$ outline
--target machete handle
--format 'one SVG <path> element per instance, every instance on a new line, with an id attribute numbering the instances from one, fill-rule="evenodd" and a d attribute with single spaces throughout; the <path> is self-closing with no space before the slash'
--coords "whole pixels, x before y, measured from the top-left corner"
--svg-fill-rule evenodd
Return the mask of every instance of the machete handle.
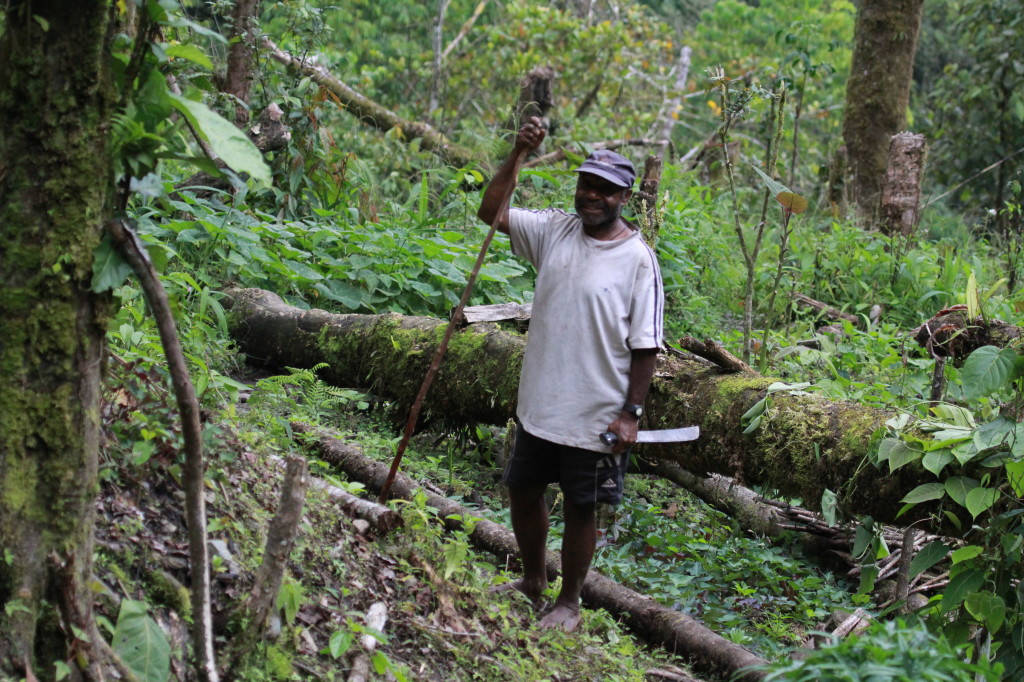
<path id="1" fill-rule="evenodd" d="M 617 443 L 619 439 L 617 434 L 611 431 L 607 431 L 600 434 L 600 441 L 607 446 L 613 447 Z"/>

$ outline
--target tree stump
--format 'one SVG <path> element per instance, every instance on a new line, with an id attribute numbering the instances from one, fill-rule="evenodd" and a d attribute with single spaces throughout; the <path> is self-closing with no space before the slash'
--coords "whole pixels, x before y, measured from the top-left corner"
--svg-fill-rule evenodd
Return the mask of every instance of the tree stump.
<path id="1" fill-rule="evenodd" d="M 639 188 L 634 194 L 631 200 L 632 207 L 639 221 L 643 237 L 651 248 L 655 248 L 660 227 L 660 220 L 657 209 L 657 201 L 663 165 L 662 157 L 653 155 L 649 155 L 646 160 L 643 177 Z"/>
<path id="2" fill-rule="evenodd" d="M 917 226 L 920 191 L 926 156 L 927 147 L 924 135 L 907 132 L 902 132 L 892 136 L 889 149 L 888 165 L 883 180 L 881 194 L 879 230 L 886 235 L 910 236 Z"/>

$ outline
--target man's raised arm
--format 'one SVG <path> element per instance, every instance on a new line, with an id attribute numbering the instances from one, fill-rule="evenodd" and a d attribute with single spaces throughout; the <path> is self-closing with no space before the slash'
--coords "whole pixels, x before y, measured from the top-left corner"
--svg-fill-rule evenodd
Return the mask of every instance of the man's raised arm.
<path id="1" fill-rule="evenodd" d="M 545 137 L 545 131 L 539 118 L 531 117 L 529 121 L 523 125 L 517 135 L 512 152 L 509 157 L 499 168 L 484 192 L 480 207 L 477 214 L 482 221 L 489 225 L 494 224 L 505 198 L 513 189 L 517 181 L 517 166 L 516 162 L 521 154 L 526 154 L 539 146 Z M 497 229 L 505 234 L 509 233 L 508 212 L 507 205 L 497 225 Z"/>

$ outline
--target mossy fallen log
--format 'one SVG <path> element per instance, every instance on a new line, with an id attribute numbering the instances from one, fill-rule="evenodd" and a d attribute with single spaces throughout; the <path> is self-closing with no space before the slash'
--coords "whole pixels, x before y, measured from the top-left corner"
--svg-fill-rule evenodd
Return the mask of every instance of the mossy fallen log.
<path id="1" fill-rule="evenodd" d="M 852 515 L 870 515 L 878 522 L 895 522 L 902 496 L 933 476 L 911 464 L 891 473 L 867 462 L 870 440 L 891 414 L 855 403 L 829 400 L 813 394 L 772 393 L 758 429 L 744 436 L 740 417 L 764 396 L 773 378 L 724 374 L 702 362 L 676 354 L 662 354 L 648 399 L 642 428 L 656 429 L 699 424 L 701 438 L 690 444 L 644 445 L 644 455 L 679 462 L 694 473 L 720 473 L 749 486 L 758 486 L 772 497 L 799 498 L 804 506 L 817 511 L 825 489 L 838 493 L 840 507 Z M 323 361 L 331 365 L 325 379 L 343 386 L 358 386 L 395 402 L 403 416 L 411 405 L 445 325 L 440 319 L 394 315 L 339 315 L 289 306 L 273 293 L 253 288 L 227 291 L 232 333 L 241 350 L 256 362 L 272 366 L 309 366 Z M 459 331 L 453 338 L 438 378 L 426 399 L 421 424 L 444 420 L 450 423 L 504 423 L 514 412 L 525 336 L 484 324 Z"/>

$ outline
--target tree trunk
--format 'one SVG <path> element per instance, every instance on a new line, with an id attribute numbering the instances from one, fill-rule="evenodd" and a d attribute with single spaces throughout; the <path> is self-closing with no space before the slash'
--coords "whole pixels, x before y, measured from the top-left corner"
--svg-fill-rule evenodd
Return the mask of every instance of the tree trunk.
<path id="1" fill-rule="evenodd" d="M 843 134 L 851 179 L 848 188 L 859 217 L 873 226 L 878 208 L 881 182 L 886 169 L 890 137 L 905 128 L 915 49 L 922 18 L 923 0 L 862 0 L 857 15 L 850 77 L 847 84 Z"/>
<path id="2" fill-rule="evenodd" d="M 883 234 L 908 236 L 912 234 L 917 226 L 920 195 L 926 156 L 926 144 L 924 135 L 907 132 L 903 132 L 892 136 L 888 156 L 888 163 L 881 189 L 880 222 L 879 229 Z"/>
<path id="3" fill-rule="evenodd" d="M 648 399 L 642 428 L 666 428 L 698 423 L 702 437 L 690 444 L 643 445 L 645 455 L 680 462 L 693 473 L 717 473 L 735 478 L 743 485 L 761 485 L 772 497 L 801 498 L 806 507 L 817 510 L 825 488 L 837 493 L 841 510 L 871 515 L 878 522 L 895 522 L 901 499 L 911 489 L 934 478 L 919 467 L 908 465 L 891 474 L 865 462 L 873 434 L 892 414 L 862 405 L 781 391 L 772 393 L 759 427 L 745 436 L 740 417 L 764 396 L 775 378 L 724 374 L 698 361 L 662 354 Z M 327 379 L 342 386 L 362 386 L 395 402 L 398 414 L 405 414 L 416 394 L 445 324 L 434 318 L 387 315 L 334 315 L 321 310 L 301 310 L 284 304 L 274 293 L 253 289 L 229 291 L 232 334 L 249 359 L 273 366 L 309 366 L 322 361 L 331 365 Z M 454 336 L 436 382 L 425 403 L 422 423 L 504 423 L 514 412 L 525 337 L 486 325 L 465 329 Z M 925 515 L 935 510 L 925 503 L 913 511 Z"/>
<path id="4" fill-rule="evenodd" d="M 59 622 L 60 578 L 47 568 L 47 558 L 53 554 L 73 587 L 63 599 L 75 599 L 80 628 L 93 622 L 88 586 L 92 570 L 92 541 L 100 432 L 100 382 L 105 329 L 109 313 L 108 297 L 90 293 L 93 255 L 111 211 L 112 166 L 109 139 L 113 92 L 109 76 L 110 4 L 107 0 L 14 0 L 6 4 L 4 33 L 0 48 L 0 238 L 0 478 L 0 587 L 0 678 L 33 678 L 43 670 L 53 671 L 54 660 L 70 660 L 65 634 L 73 628 Z"/>
<path id="5" fill-rule="evenodd" d="M 254 49 L 259 7 L 259 0 L 236 0 L 232 16 L 232 29 L 228 37 L 229 45 L 227 60 L 227 71 L 223 91 L 237 99 L 235 123 L 244 128 L 250 119 L 249 102 L 250 88 L 255 67 L 254 58 Z"/>

